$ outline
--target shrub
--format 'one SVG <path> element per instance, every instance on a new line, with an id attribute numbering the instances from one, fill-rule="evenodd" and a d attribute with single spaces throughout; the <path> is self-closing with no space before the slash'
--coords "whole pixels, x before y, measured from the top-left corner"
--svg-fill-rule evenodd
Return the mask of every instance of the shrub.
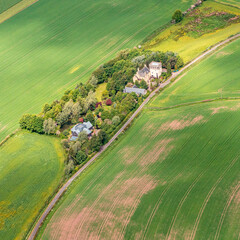
<path id="1" fill-rule="evenodd" d="M 42 117 L 38 117 L 37 115 L 26 114 L 24 115 L 23 115 L 19 122 L 20 126 L 22 129 L 26 129 L 32 132 L 43 133 L 43 121 L 44 121 Z"/>
<path id="2" fill-rule="evenodd" d="M 86 132 L 84 131 L 83 131 L 79 133 L 78 140 L 79 141 L 82 143 L 88 140 L 88 136 Z"/>
<path id="3" fill-rule="evenodd" d="M 172 17 L 172 21 L 173 20 L 177 23 L 182 21 L 183 19 L 183 15 L 181 11 L 180 10 L 176 10 Z"/>
<path id="4" fill-rule="evenodd" d="M 82 151 L 81 150 L 77 152 L 76 157 L 76 162 L 77 164 L 81 164 L 83 162 L 87 159 L 87 155 Z"/>
<path id="5" fill-rule="evenodd" d="M 55 120 L 54 122 L 52 118 L 48 118 L 50 119 L 46 119 L 43 124 L 43 131 L 47 134 L 54 134 L 56 130 L 56 125 Z"/>
<path id="6" fill-rule="evenodd" d="M 114 116 L 112 119 L 113 126 L 114 125 L 116 126 L 119 125 L 120 121 L 120 117 L 118 116 Z"/>
<path id="7" fill-rule="evenodd" d="M 92 125 L 95 125 L 95 118 L 92 112 L 88 112 L 86 115 L 85 119 L 87 119 L 85 120 L 91 122 Z"/>
<path id="8" fill-rule="evenodd" d="M 99 142 L 100 140 L 101 145 L 103 145 L 107 143 L 109 138 L 107 133 L 103 130 L 101 130 L 100 132 L 99 130 L 98 136 Z"/>
<path id="9" fill-rule="evenodd" d="M 65 168 L 65 172 L 66 176 L 68 176 L 73 172 L 74 168 L 74 164 L 72 160 L 70 160 L 66 166 Z"/>
<path id="10" fill-rule="evenodd" d="M 106 101 L 106 105 L 109 106 L 113 105 L 112 104 L 112 100 L 111 99 L 107 99 Z"/>
<path id="11" fill-rule="evenodd" d="M 62 132 L 63 136 L 67 137 L 69 135 L 69 131 L 67 129 Z"/>

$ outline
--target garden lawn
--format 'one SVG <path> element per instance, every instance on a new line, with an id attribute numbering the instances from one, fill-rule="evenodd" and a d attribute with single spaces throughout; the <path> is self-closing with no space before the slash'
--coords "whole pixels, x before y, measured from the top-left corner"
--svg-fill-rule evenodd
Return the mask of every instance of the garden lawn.
<path id="1" fill-rule="evenodd" d="M 99 85 L 96 89 L 96 97 L 99 102 L 103 101 L 102 100 L 102 95 L 103 91 L 107 90 L 106 89 L 107 83 L 103 83 Z"/>
<path id="2" fill-rule="evenodd" d="M 61 96 L 66 89 L 73 88 L 78 82 L 86 82 L 93 70 L 103 63 L 112 58 L 119 50 L 135 46 L 158 27 L 170 21 L 173 12 L 178 8 L 186 10 L 195 0 L 160 0 L 145 1 L 123 0 L 119 1 L 111 0 L 88 1 L 70 0 L 40 0 L 15 16 L 0 24 L 0 73 L 1 77 L 0 98 L 0 141 L 18 127 L 18 121 L 23 113 L 38 113 L 44 103 L 53 101 Z"/>
<path id="3" fill-rule="evenodd" d="M 180 104 L 211 99 L 215 99 L 223 97 L 240 97 L 240 83 L 239 79 L 240 73 L 240 63 L 239 59 L 240 51 L 240 39 L 238 39 L 221 49 L 216 52 L 211 56 L 204 60 L 194 67 L 181 77 L 172 84 L 155 98 L 151 102 L 148 106 L 153 107 L 168 107 Z"/>
<path id="4" fill-rule="evenodd" d="M 64 154 L 58 138 L 43 136 L 37 134 L 33 134 L 20 132 L 6 142 L 0 149 L 0 239 L 8 240 L 19 239 L 23 239 L 29 229 L 35 218 L 39 216 L 40 210 L 44 207 L 46 202 L 60 184 L 64 169 Z"/>
<path id="5" fill-rule="evenodd" d="M 240 101 L 220 101 L 222 102 L 207 103 L 164 111 L 144 111 L 124 135 L 75 181 L 66 194 L 46 221 L 48 224 L 38 237 L 38 239 L 177 239 L 237 239 L 239 235 L 240 211 L 239 205 L 240 181 L 239 169 L 240 165 L 239 130 L 240 108 Z"/>
<path id="6" fill-rule="evenodd" d="M 177 52 L 183 59 L 185 63 L 189 62 L 191 60 L 207 49 L 211 46 L 239 32 L 240 30 L 240 24 L 238 20 L 229 25 L 228 21 L 223 21 L 223 17 L 205 17 L 198 23 L 196 27 L 194 25 L 191 30 L 189 22 L 195 18 L 193 17 L 186 16 L 182 22 L 178 24 L 175 24 L 164 30 L 151 40 L 146 43 L 144 47 L 153 51 L 170 51 Z M 204 14 L 209 11 L 209 7 L 210 8 L 214 11 L 224 12 L 240 16 L 240 9 L 215 2 L 211 1 L 204 2 L 201 7 L 196 9 L 201 12 L 194 16 L 199 19 Z M 191 31 L 188 33 L 185 31 L 190 27 Z"/>

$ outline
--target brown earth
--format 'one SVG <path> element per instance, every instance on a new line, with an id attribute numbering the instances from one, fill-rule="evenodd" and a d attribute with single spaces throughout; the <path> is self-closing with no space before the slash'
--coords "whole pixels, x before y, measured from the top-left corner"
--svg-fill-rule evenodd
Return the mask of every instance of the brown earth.
<path id="1" fill-rule="evenodd" d="M 59 224 L 58 220 L 52 225 L 52 229 L 57 228 L 58 230 L 58 234 L 57 239 L 63 240 L 72 239 L 70 240 L 79 239 L 99 239 L 112 238 L 119 239 L 123 237 L 124 233 L 123 231 L 126 227 L 140 202 L 141 197 L 148 192 L 156 187 L 157 183 L 150 175 L 146 175 L 139 177 L 129 178 L 122 183 L 116 182 L 116 178 L 103 190 L 104 194 L 100 199 L 101 203 L 92 204 L 86 205 L 79 213 L 76 206 L 76 212 L 64 216 L 64 221 Z M 51 234 L 51 239 L 55 239 L 57 237 Z M 75 202 L 74 207 L 75 209 Z"/>

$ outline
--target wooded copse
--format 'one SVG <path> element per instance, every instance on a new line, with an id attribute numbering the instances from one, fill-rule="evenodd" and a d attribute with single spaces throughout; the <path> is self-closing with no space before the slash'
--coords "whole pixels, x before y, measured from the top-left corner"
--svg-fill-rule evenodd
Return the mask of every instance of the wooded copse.
<path id="1" fill-rule="evenodd" d="M 60 100 L 53 101 L 52 104 L 45 104 L 42 109 L 41 113 L 36 115 L 24 114 L 20 120 L 20 128 L 25 129 L 42 134 L 55 134 L 62 138 L 62 143 L 67 153 L 68 157 L 66 170 L 66 174 L 71 174 L 75 165 L 79 165 L 95 152 L 99 151 L 101 146 L 105 144 L 109 139 L 118 129 L 122 122 L 126 120 L 137 107 L 142 103 L 144 96 L 139 96 L 134 93 L 128 94 L 122 92 L 127 83 L 133 83 L 133 77 L 137 70 L 153 61 L 162 62 L 163 67 L 168 69 L 167 73 L 163 73 L 162 80 L 171 74 L 171 69 L 178 69 L 183 66 L 183 60 L 176 54 L 172 52 L 153 52 L 141 49 L 128 49 L 120 52 L 115 58 L 104 64 L 94 71 L 86 84 L 79 83 L 74 89 L 66 91 Z M 94 132 L 91 137 L 79 135 L 76 141 L 69 141 L 70 129 L 73 125 L 81 121 L 90 121 L 94 128 Z M 103 83 L 107 83 L 106 90 L 102 92 L 102 100 L 100 103 L 96 98 L 96 88 Z M 140 87 L 145 88 L 146 86 L 140 83 Z"/>

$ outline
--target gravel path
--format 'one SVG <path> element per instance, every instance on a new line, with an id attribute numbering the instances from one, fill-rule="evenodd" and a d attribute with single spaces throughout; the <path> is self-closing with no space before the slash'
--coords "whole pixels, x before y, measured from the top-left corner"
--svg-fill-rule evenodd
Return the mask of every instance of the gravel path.
<path id="1" fill-rule="evenodd" d="M 172 79 L 178 76 L 184 71 L 194 64 L 195 63 L 216 50 L 219 47 L 231 41 L 240 37 L 240 33 L 214 46 L 210 49 L 207 51 L 203 53 L 181 69 L 180 71 L 173 73 L 173 74 L 168 80 L 163 83 L 150 94 L 133 114 L 130 118 L 119 130 L 106 145 L 104 145 L 100 151 L 92 158 L 81 168 L 65 183 L 57 193 L 38 220 L 28 238 L 28 240 L 33 240 L 36 236 L 39 229 L 45 219 L 52 209 L 56 203 L 74 180 L 91 164 L 95 161 L 98 156 L 108 148 L 132 121 L 143 108 L 156 93 L 158 91 L 163 88 L 170 83 Z"/>

